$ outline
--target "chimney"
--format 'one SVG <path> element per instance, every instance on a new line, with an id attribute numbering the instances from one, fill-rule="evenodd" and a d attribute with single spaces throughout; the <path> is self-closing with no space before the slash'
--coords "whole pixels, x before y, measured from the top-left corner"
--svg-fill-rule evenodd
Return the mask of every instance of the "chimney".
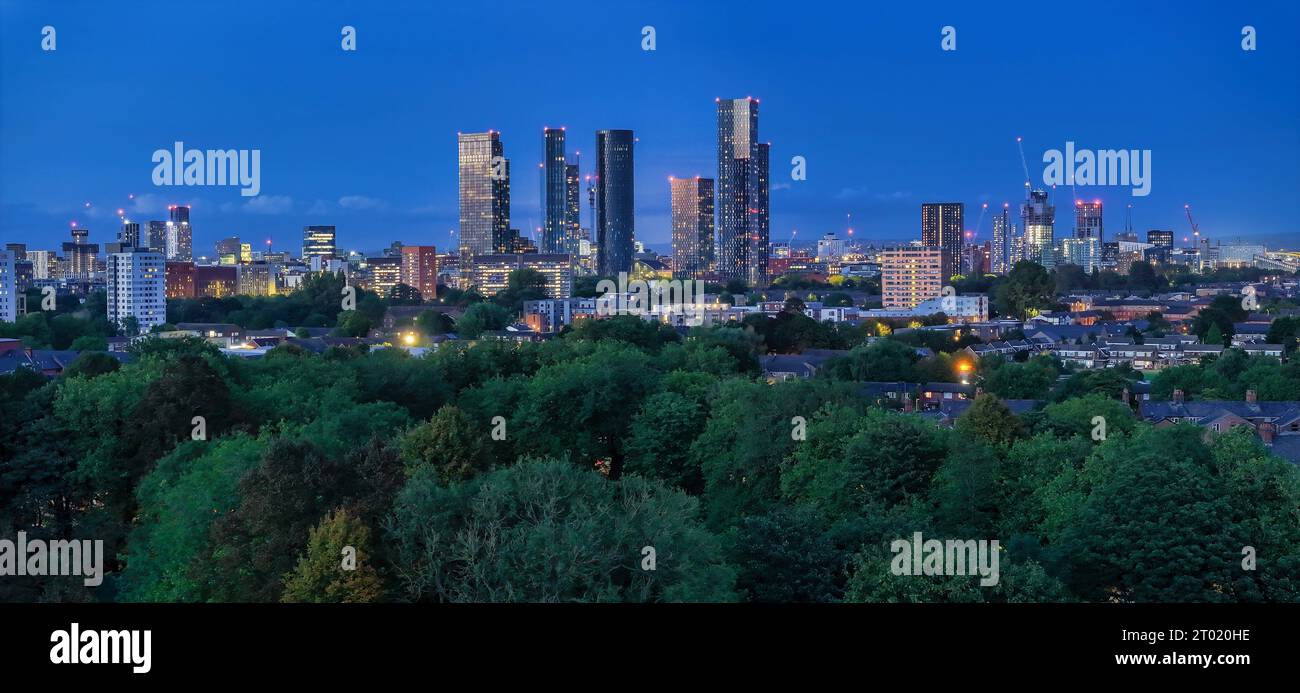
<path id="1" fill-rule="evenodd" d="M 1275 431 L 1275 424 L 1271 422 L 1262 422 L 1257 426 L 1257 431 L 1263 443 L 1267 445 L 1272 445 L 1273 443 Z"/>
<path id="2" fill-rule="evenodd" d="M 1182 404 L 1184 400 L 1184 391 L 1181 389 L 1175 389 L 1172 394 L 1173 402 L 1177 404 Z"/>
<path id="3" fill-rule="evenodd" d="M 1129 405 L 1131 404 L 1131 395 L 1130 390 L 1126 387 L 1124 387 L 1121 394 L 1121 398 L 1124 404 Z"/>
<path id="4" fill-rule="evenodd" d="M 1245 395 L 1245 401 L 1248 403 L 1253 404 L 1257 402 L 1257 391 L 1253 389 L 1247 389 Z"/>
<path id="5" fill-rule="evenodd" d="M 903 410 L 906 414 L 914 411 L 913 401 L 910 395 L 904 392 L 903 399 Z"/>

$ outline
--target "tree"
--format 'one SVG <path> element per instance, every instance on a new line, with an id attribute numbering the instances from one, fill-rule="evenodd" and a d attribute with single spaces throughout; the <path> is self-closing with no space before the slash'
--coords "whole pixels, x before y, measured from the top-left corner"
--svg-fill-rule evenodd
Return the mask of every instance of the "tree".
<path id="1" fill-rule="evenodd" d="M 424 302 L 424 298 L 421 292 L 416 288 L 403 283 L 396 283 L 389 291 L 386 297 L 385 297 L 389 305 L 400 306 L 408 306 L 419 305 Z"/>
<path id="2" fill-rule="evenodd" d="M 371 320 L 359 310 L 352 310 L 339 313 L 338 324 L 335 331 L 342 336 L 357 338 L 366 337 L 370 332 L 372 325 Z"/>
<path id="3" fill-rule="evenodd" d="M 1054 304 L 1055 285 L 1049 273 L 1039 264 L 1026 260 L 1020 260 L 1009 272 L 1005 281 L 998 285 L 995 295 L 995 304 L 1000 314 L 1024 319 Z"/>
<path id="4" fill-rule="evenodd" d="M 827 532 L 828 527 L 824 518 L 812 509 L 803 507 L 780 506 L 767 513 L 741 518 L 735 528 L 724 538 L 727 560 L 738 569 L 737 588 L 753 602 L 782 603 L 825 602 L 837 601 L 843 590 L 842 577 L 847 555 L 838 551 Z"/>
<path id="5" fill-rule="evenodd" d="M 383 585 L 370 559 L 370 529 L 342 508 L 329 514 L 315 527 L 310 530 L 305 554 L 299 556 L 297 564 L 286 580 L 281 602 L 344 603 L 362 603 L 379 601 L 383 594 Z"/>
<path id="6" fill-rule="evenodd" d="M 464 481 L 490 469 L 494 460 L 487 442 L 491 429 L 486 421 L 476 426 L 457 406 L 442 406 L 431 419 L 407 431 L 400 439 L 399 445 L 412 477 L 433 477 L 443 484 Z"/>
<path id="7" fill-rule="evenodd" d="M 724 564 L 719 542 L 697 522 L 698 501 L 659 483 L 632 475 L 617 481 L 558 460 L 525 459 L 516 464 L 446 488 L 431 479 L 413 479 L 397 500 L 392 529 L 401 582 L 409 598 L 443 602 L 625 602 L 734 601 L 734 572 Z M 653 559 L 655 570 L 645 568 Z"/>
<path id="8" fill-rule="evenodd" d="M 89 351 L 80 355 L 62 371 L 62 377 L 82 377 L 91 378 L 118 370 L 121 366 L 121 362 L 117 359 L 102 352 Z"/>
<path id="9" fill-rule="evenodd" d="M 980 394 L 972 403 L 969 409 L 956 420 L 955 429 L 960 433 L 974 438 L 978 438 L 995 445 L 1009 445 L 1024 434 L 1023 426 L 1019 419 L 995 396 L 988 394 Z"/>
<path id="10" fill-rule="evenodd" d="M 508 309 L 497 304 L 480 302 L 472 304 L 455 324 L 457 335 L 464 339 L 478 339 L 483 332 L 503 329 L 509 324 L 513 316 Z"/>
<path id="11" fill-rule="evenodd" d="M 1211 345 L 1225 345 L 1225 341 L 1223 332 L 1218 324 L 1210 323 L 1203 337 L 1204 343 Z"/>
<path id="12" fill-rule="evenodd" d="M 690 398 L 674 392 L 659 392 L 647 397 L 640 410 L 630 423 L 625 464 L 625 471 L 660 480 L 671 487 L 679 488 L 693 494 L 700 494 L 704 489 L 701 469 L 690 457 L 690 445 L 704 429 L 705 420 L 701 406 Z"/>

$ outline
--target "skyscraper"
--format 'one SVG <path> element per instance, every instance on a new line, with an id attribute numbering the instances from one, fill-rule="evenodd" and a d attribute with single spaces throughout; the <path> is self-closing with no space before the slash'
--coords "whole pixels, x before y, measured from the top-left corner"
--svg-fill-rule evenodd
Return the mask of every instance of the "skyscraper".
<path id="1" fill-rule="evenodd" d="M 510 197 L 509 160 L 504 157 L 504 151 L 498 131 L 458 134 L 460 231 L 459 250 L 463 260 L 467 261 L 474 255 L 506 252 L 510 237 Z"/>
<path id="2" fill-rule="evenodd" d="M 73 242 L 63 242 L 62 247 L 64 258 L 67 264 L 63 277 L 78 280 L 89 279 L 95 271 L 96 260 L 100 249 L 98 244 L 88 243 L 89 229 L 74 227 L 71 231 Z"/>
<path id="3" fill-rule="evenodd" d="M 596 189 L 597 211 L 596 230 L 598 247 L 597 274 L 611 277 L 621 272 L 632 272 L 635 227 L 634 210 L 634 136 L 632 130 L 601 130 L 596 133 L 597 166 L 596 171 Z"/>
<path id="4" fill-rule="evenodd" d="M 166 259 L 174 261 L 192 261 L 192 232 L 190 224 L 190 207 L 185 205 L 169 205 L 170 218 L 167 224 L 166 237 Z"/>
<path id="5" fill-rule="evenodd" d="M 758 142 L 758 127 L 759 103 L 756 98 L 717 100 L 717 147 L 718 169 L 717 183 L 718 239 L 716 250 L 717 269 L 725 278 L 745 280 L 755 287 L 766 283 L 769 235 L 768 180 L 770 146 Z"/>
<path id="6" fill-rule="evenodd" d="M 162 254 L 142 249 L 123 249 L 122 252 L 110 253 L 107 257 L 107 317 L 110 323 L 122 328 L 127 318 L 134 317 L 139 333 L 146 333 L 154 326 L 163 324 L 166 319 L 165 276 L 165 261 Z"/>
<path id="7" fill-rule="evenodd" d="M 303 234 L 302 257 L 303 262 L 309 262 L 312 257 L 330 258 L 336 256 L 336 226 L 331 225 L 327 226 L 305 226 Z"/>
<path id="8" fill-rule="evenodd" d="M 960 270 L 964 217 L 964 205 L 960 203 L 922 203 L 922 221 L 921 238 L 923 246 L 940 248 L 944 254 L 942 269 L 944 282 L 950 281 L 952 276 L 960 274 Z"/>
<path id="9" fill-rule="evenodd" d="M 994 215 L 992 222 L 992 241 L 990 263 L 993 274 L 1003 275 L 1008 272 L 1013 263 L 1011 259 L 1012 238 L 1008 203 L 1004 203 L 1001 213 Z"/>
<path id="10" fill-rule="evenodd" d="M 1079 238 L 1094 238 L 1099 242 L 1103 241 L 1102 204 L 1099 199 L 1092 202 L 1085 202 L 1077 199 L 1075 209 L 1075 222 L 1074 237 Z"/>
<path id="11" fill-rule="evenodd" d="M 714 226 L 714 180 L 697 176 L 693 178 L 670 178 L 672 243 L 673 257 L 673 277 L 680 279 L 696 279 L 709 269 L 709 259 L 712 255 Z"/>
<path id="12" fill-rule="evenodd" d="M 563 253 L 567 251 L 569 232 L 568 224 L 569 202 L 568 169 L 565 148 L 565 128 L 545 128 L 544 133 L 543 214 L 544 219 L 541 252 L 548 253 Z"/>
<path id="13" fill-rule="evenodd" d="M 1028 199 L 1022 206 L 1023 250 L 1024 258 L 1048 267 L 1054 266 L 1054 206 L 1049 203 L 1047 192 L 1042 190 L 1030 190 Z"/>
<path id="14" fill-rule="evenodd" d="M 137 222 L 124 221 L 118 235 L 118 242 L 132 248 L 137 247 L 141 247 L 141 225 Z"/>
<path id="15" fill-rule="evenodd" d="M 149 220 L 147 224 L 146 238 L 144 239 L 144 244 L 151 251 L 165 254 L 166 248 L 167 227 L 166 222 L 159 220 Z"/>
<path id="16" fill-rule="evenodd" d="M 578 252 L 578 243 L 581 233 L 581 183 L 580 168 L 579 164 L 570 164 L 565 166 L 565 209 L 566 245 L 562 251 L 576 258 Z"/>

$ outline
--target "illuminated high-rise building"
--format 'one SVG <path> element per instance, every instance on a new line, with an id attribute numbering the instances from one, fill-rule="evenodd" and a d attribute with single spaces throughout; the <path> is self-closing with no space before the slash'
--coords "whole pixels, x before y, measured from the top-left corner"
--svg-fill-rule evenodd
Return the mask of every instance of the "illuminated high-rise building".
<path id="1" fill-rule="evenodd" d="M 459 200 L 459 250 L 463 260 L 479 255 L 507 252 L 510 241 L 510 193 L 509 160 L 504 157 L 504 150 L 498 131 L 458 134 Z"/>
<path id="2" fill-rule="evenodd" d="M 766 284 L 769 237 L 769 166 L 770 146 L 758 141 L 759 100 L 753 98 L 717 100 L 717 156 L 718 162 L 717 189 L 718 238 L 715 250 L 717 271 L 726 278 L 744 280 L 752 286 L 761 286 Z"/>
<path id="3" fill-rule="evenodd" d="M 130 248 L 142 247 L 141 240 L 141 225 L 137 222 L 124 221 L 118 235 L 118 242 Z"/>
<path id="4" fill-rule="evenodd" d="M 565 148 L 565 128 L 545 128 L 544 133 L 543 198 L 543 224 L 540 248 L 543 253 L 564 253 L 569 245 L 569 192 L 568 169 Z"/>
<path id="5" fill-rule="evenodd" d="M 401 263 L 400 282 L 418 290 L 425 301 L 430 301 L 436 298 L 437 289 L 438 263 L 436 248 L 432 245 L 422 246 L 402 246 L 400 253 Z"/>
<path id="6" fill-rule="evenodd" d="M 192 247 L 192 231 L 190 223 L 190 207 L 185 205 L 173 205 L 169 207 L 170 216 L 166 229 L 166 246 L 165 255 L 168 260 L 187 262 L 193 260 Z"/>
<path id="7" fill-rule="evenodd" d="M 922 203 L 921 240 L 923 246 L 940 248 L 944 254 L 943 265 L 944 281 L 950 281 L 951 277 L 960 274 L 963 236 L 964 208 L 963 203 Z"/>
<path id="8" fill-rule="evenodd" d="M 98 244 L 93 244 L 88 242 L 89 229 L 74 226 L 71 231 L 73 242 L 63 242 L 62 247 L 64 262 L 64 270 L 63 277 L 70 279 L 79 280 L 89 279 L 95 272 L 95 266 L 100 248 Z"/>
<path id="9" fill-rule="evenodd" d="M 1012 252 L 1013 242 L 1009 211 L 1009 204 L 1004 203 L 1002 211 L 994 216 L 992 222 L 992 241 L 990 257 L 991 272 L 995 274 L 1005 275 L 1014 263 L 1012 259 Z"/>
<path id="10" fill-rule="evenodd" d="M 673 255 L 673 277 L 680 279 L 696 279 L 709 270 L 713 247 L 714 221 L 714 180 L 697 176 L 693 178 L 670 178 L 672 251 Z"/>
<path id="11" fill-rule="evenodd" d="M 336 241 L 336 227 L 332 225 L 304 226 L 301 260 L 309 263 L 311 258 L 316 257 L 327 259 L 337 256 Z"/>
<path id="12" fill-rule="evenodd" d="M 1049 201 L 1047 192 L 1042 190 L 1030 190 L 1028 199 L 1022 206 L 1023 250 L 1023 258 L 1040 264 L 1047 268 L 1055 265 L 1054 235 L 1054 220 L 1055 208 Z"/>
<path id="13" fill-rule="evenodd" d="M 878 256 L 881 264 L 882 306 L 887 309 L 912 309 L 922 302 L 940 296 L 944 285 L 950 275 L 945 275 L 946 252 L 940 247 L 908 247 L 883 250 Z"/>
<path id="14" fill-rule="evenodd" d="M 164 324 L 166 320 L 166 307 L 165 260 L 162 254 L 142 249 L 123 249 L 122 251 L 108 254 L 106 266 L 107 282 L 107 320 L 117 327 L 125 326 L 128 318 L 134 318 L 138 332 L 147 333 L 155 326 Z"/>
<path id="15" fill-rule="evenodd" d="M 635 226 L 634 185 L 634 135 L 632 130 L 601 130 L 596 133 L 596 194 L 597 206 L 596 233 L 598 246 L 597 273 L 603 276 L 614 276 L 621 272 L 631 272 L 634 253 Z"/>
<path id="16" fill-rule="evenodd" d="M 1103 241 L 1102 203 L 1099 199 L 1089 203 L 1078 199 L 1075 205 L 1075 219 L 1074 238 L 1091 238 Z"/>
<path id="17" fill-rule="evenodd" d="M 578 253 L 578 242 L 581 236 L 581 185 L 580 166 L 576 164 L 568 164 L 565 168 L 565 212 L 566 242 L 563 252 L 575 257 Z"/>

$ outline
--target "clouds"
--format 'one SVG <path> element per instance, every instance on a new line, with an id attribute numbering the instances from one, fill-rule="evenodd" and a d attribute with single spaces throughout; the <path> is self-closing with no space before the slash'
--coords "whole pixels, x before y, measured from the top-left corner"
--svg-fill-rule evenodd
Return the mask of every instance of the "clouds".
<path id="1" fill-rule="evenodd" d="M 356 210 L 383 209 L 387 207 L 387 203 L 382 200 L 361 195 L 346 195 L 338 198 L 338 206 L 343 209 Z"/>
<path id="2" fill-rule="evenodd" d="M 290 212 L 293 207 L 292 197 L 280 195 L 259 195 L 251 199 L 242 206 L 243 210 L 250 213 L 268 215 L 278 215 Z"/>

